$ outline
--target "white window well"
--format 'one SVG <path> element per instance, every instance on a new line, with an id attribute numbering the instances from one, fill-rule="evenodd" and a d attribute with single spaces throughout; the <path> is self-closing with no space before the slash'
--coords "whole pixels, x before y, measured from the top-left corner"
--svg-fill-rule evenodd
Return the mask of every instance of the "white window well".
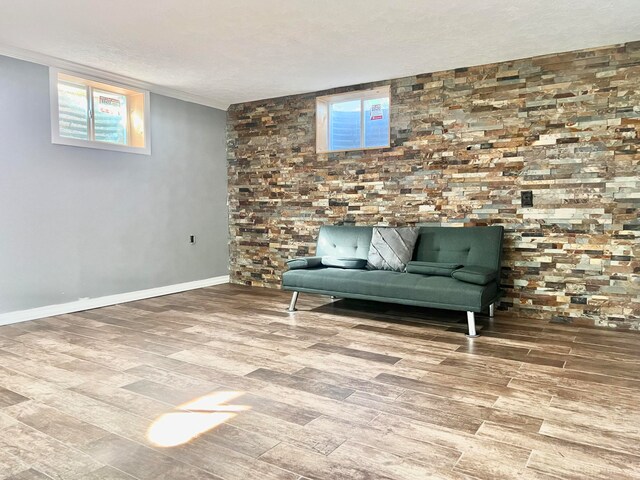
<path id="1" fill-rule="evenodd" d="M 368 90 L 355 91 L 342 94 L 324 96 L 316 98 L 316 153 L 322 153 L 390 147 L 390 86 L 386 86 Z"/>
<path id="2" fill-rule="evenodd" d="M 104 81 L 51 68 L 50 74 L 52 143 L 57 144 L 111 150 L 149 155 L 151 151 L 150 144 L 150 92 Z"/>

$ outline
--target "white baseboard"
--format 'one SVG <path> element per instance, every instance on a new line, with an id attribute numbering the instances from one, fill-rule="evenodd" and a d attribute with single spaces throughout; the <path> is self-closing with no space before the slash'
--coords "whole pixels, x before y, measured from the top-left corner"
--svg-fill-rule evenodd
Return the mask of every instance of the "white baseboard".
<path id="1" fill-rule="evenodd" d="M 220 284 L 229 283 L 229 276 L 226 275 L 194 281 L 137 291 L 118 294 L 95 298 L 86 298 L 71 302 L 0 314 L 0 326 L 31 320 L 70 313 L 123 303 L 181 292 Z"/>

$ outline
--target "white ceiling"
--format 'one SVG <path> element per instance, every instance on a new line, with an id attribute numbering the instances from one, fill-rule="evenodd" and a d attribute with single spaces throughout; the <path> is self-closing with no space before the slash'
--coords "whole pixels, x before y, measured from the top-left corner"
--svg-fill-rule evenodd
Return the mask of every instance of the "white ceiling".
<path id="1" fill-rule="evenodd" d="M 78 0 L 0 0 L 0 53 L 35 60 L 53 57 L 135 79 L 157 86 L 156 91 L 223 108 L 233 103 L 312 91 L 427 72 L 630 41 L 640 40 L 640 0 L 395 0 L 118 0 L 100 1 Z"/>

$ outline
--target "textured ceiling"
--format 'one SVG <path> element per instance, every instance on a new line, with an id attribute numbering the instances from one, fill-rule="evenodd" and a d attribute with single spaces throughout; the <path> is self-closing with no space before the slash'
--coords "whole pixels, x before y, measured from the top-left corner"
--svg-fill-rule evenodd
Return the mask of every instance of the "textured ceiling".
<path id="1" fill-rule="evenodd" d="M 113 0 L 106 2 L 79 0 L 0 0 L 0 53 L 26 58 L 33 52 L 121 75 L 156 85 L 162 93 L 183 93 L 202 103 L 226 108 L 229 104 L 440 70 L 630 41 L 640 40 L 640 0 L 450 0 L 437 2 L 425 0 Z"/>

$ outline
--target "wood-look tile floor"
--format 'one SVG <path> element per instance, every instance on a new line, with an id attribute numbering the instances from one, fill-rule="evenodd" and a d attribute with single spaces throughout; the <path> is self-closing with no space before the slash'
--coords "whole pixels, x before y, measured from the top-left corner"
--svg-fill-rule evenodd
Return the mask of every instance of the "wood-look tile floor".
<path id="1" fill-rule="evenodd" d="M 469 341 L 464 335 L 465 314 L 343 300 L 302 294 L 295 315 L 284 312 L 290 296 L 285 292 L 229 285 L 222 285 L 148 300 L 0 327 L 0 478 L 99 480 L 227 479 L 234 480 L 497 478 L 600 478 L 611 479 L 640 478 L 640 334 L 559 325 L 504 315 L 483 322 L 482 337 Z M 187 441 L 181 445 L 157 446 L 168 439 L 155 436 L 165 421 L 177 423 L 169 442 Z M 188 441 L 198 430 L 224 420 L 221 424 Z"/>

